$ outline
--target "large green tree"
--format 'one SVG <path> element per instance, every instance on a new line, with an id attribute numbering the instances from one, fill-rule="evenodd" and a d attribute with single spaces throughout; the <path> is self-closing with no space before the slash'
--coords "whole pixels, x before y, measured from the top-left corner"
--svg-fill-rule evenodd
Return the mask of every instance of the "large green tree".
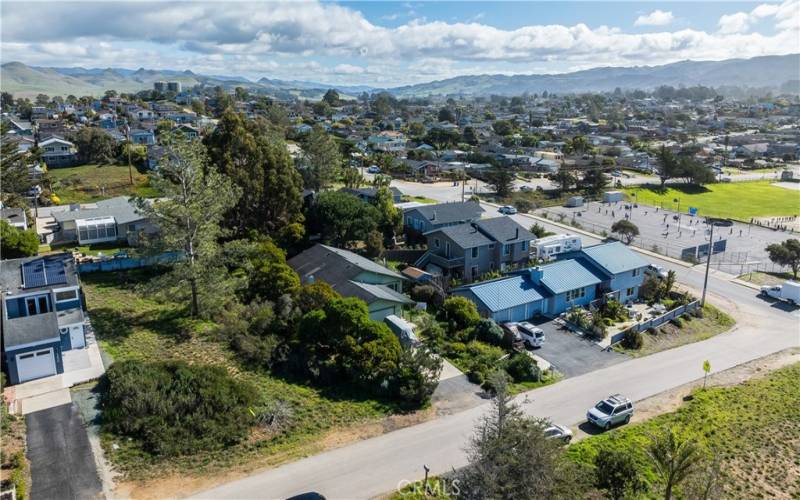
<path id="1" fill-rule="evenodd" d="M 497 168 L 487 172 L 486 177 L 486 181 L 494 190 L 498 197 L 503 198 L 508 197 L 511 193 L 513 189 L 514 174 L 507 168 Z"/>
<path id="2" fill-rule="evenodd" d="M 39 241 L 37 234 L 34 230 L 26 230 L 17 228 L 10 225 L 6 220 L 0 220 L 0 258 L 7 259 L 25 257 L 36 255 L 38 251 Z"/>
<path id="3" fill-rule="evenodd" d="M 319 195 L 310 212 L 308 223 L 310 227 L 310 233 L 320 233 L 324 241 L 340 247 L 345 247 L 357 241 L 364 241 L 370 232 L 375 230 L 381 217 L 379 211 L 373 206 L 348 193 L 329 191 Z"/>
<path id="4" fill-rule="evenodd" d="M 302 146 L 303 153 L 299 163 L 306 187 L 318 192 L 329 187 L 339 177 L 342 166 L 342 158 L 338 146 L 332 137 L 320 126 L 315 126 L 305 139 Z"/>
<path id="5" fill-rule="evenodd" d="M 82 127 L 72 139 L 78 151 L 78 154 L 84 161 L 94 163 L 108 163 L 114 160 L 118 155 L 118 148 L 114 139 L 102 129 L 95 127 Z"/>
<path id="6" fill-rule="evenodd" d="M 0 142 L 0 157 L 2 157 L 2 161 L 0 161 L 0 200 L 7 206 L 17 206 L 22 207 L 26 206 L 25 197 L 33 186 L 34 184 L 30 176 L 26 155 L 18 150 L 16 141 L 4 140 Z M 4 134 L 8 131 L 8 126 L 4 124 L 0 128 L 0 134 Z"/>
<path id="7" fill-rule="evenodd" d="M 237 185 L 242 194 L 225 218 L 225 224 L 237 234 L 244 235 L 253 229 L 269 234 L 275 234 L 288 225 L 300 220 L 302 204 L 302 180 L 289 155 L 283 138 L 263 120 L 248 120 L 228 108 L 223 114 L 215 130 L 204 139 L 211 164 L 228 177 Z"/>
<path id="8" fill-rule="evenodd" d="M 506 375 L 495 371 L 490 377 L 490 385 L 496 389 L 492 407 L 479 423 L 467 449 L 469 463 L 459 474 L 461 493 L 459 498 L 474 499 L 565 499 L 582 498 L 585 491 L 585 483 L 573 464 L 565 457 L 558 443 L 544 437 L 544 431 L 547 421 L 526 417 L 514 402 L 508 390 Z"/>
<path id="9" fill-rule="evenodd" d="M 171 271 L 162 276 L 162 282 L 172 289 L 187 295 L 192 316 L 201 314 L 201 297 L 222 296 L 224 291 L 217 286 L 224 272 L 219 261 L 220 246 L 218 240 L 222 233 L 220 225 L 226 212 L 235 205 L 241 193 L 228 178 L 217 171 L 216 167 L 210 164 L 205 150 L 198 141 L 172 140 L 168 139 L 165 160 L 151 178 L 151 184 L 163 195 L 155 200 L 138 198 L 136 202 L 139 209 L 158 229 L 157 237 L 145 238 L 145 247 L 151 251 L 168 251 L 179 252 L 182 257 L 172 265 Z"/>
<path id="10" fill-rule="evenodd" d="M 663 500 L 669 500 L 673 497 L 675 488 L 695 473 L 704 462 L 702 450 L 696 440 L 680 436 L 675 429 L 665 428 L 658 433 L 654 434 L 650 437 L 650 442 L 645 450 L 663 486 Z"/>
<path id="11" fill-rule="evenodd" d="M 770 244 L 765 248 L 771 261 L 782 266 L 787 266 L 792 269 L 793 277 L 797 279 L 800 268 L 800 240 L 796 239 L 788 239 L 780 243 Z"/>

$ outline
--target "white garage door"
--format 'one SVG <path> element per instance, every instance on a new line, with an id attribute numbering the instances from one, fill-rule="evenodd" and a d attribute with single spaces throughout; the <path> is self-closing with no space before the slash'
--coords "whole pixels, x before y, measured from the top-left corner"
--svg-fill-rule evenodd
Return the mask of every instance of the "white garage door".
<path id="1" fill-rule="evenodd" d="M 19 381 L 23 382 L 56 374 L 56 366 L 52 347 L 47 349 L 20 354 L 16 356 Z"/>

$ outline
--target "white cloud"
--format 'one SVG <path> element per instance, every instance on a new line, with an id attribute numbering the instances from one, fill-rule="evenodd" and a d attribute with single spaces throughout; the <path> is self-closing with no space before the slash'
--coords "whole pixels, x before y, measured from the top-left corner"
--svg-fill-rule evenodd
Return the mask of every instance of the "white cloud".
<path id="1" fill-rule="evenodd" d="M 478 18 L 462 23 L 414 19 L 392 28 L 370 22 L 357 10 L 330 3 L 306 2 L 278 3 L 190 3 L 86 2 L 32 3 L 4 2 L 1 20 L 3 61 L 18 60 L 31 64 L 60 66 L 79 65 L 96 67 L 113 66 L 189 69 L 217 74 L 267 74 L 271 77 L 311 79 L 323 74 L 333 78 L 406 81 L 451 76 L 455 74 L 497 72 L 528 72 L 534 67 L 544 67 L 552 71 L 608 65 L 661 64 L 684 59 L 719 59 L 799 52 L 800 0 L 787 0 L 780 4 L 760 4 L 750 11 L 731 14 L 721 17 L 717 33 L 688 29 L 634 34 L 609 26 L 590 27 L 581 23 L 571 26 L 554 24 L 525 26 L 510 30 L 479 23 Z M 657 25 L 673 19 L 672 13 L 656 10 L 637 19 L 636 25 Z M 752 32 L 757 23 L 768 23 L 775 26 L 769 34 Z"/>
<path id="2" fill-rule="evenodd" d="M 764 19 L 773 17 L 776 22 L 775 26 L 777 30 L 792 30 L 796 31 L 800 30 L 800 1 L 796 0 L 787 0 L 780 4 L 762 4 L 757 6 L 749 12 L 739 12 L 721 16 L 718 22 L 719 32 L 723 34 L 746 33 L 753 27 L 753 25 Z M 800 49 L 796 40 L 794 44 L 795 49 Z"/>
<path id="3" fill-rule="evenodd" d="M 664 26 L 669 24 L 675 19 L 671 11 L 654 10 L 654 11 L 646 15 L 642 15 L 637 18 L 634 23 L 635 26 Z"/>

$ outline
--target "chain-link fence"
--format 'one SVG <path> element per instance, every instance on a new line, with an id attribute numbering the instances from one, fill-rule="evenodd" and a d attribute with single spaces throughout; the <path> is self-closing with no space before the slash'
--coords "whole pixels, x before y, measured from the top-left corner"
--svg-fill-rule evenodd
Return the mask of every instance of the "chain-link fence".
<path id="1" fill-rule="evenodd" d="M 711 267 L 731 274 L 739 275 L 752 272 L 784 273 L 792 271 L 788 266 L 781 266 L 765 260 L 763 255 L 755 255 L 749 252 L 730 251 L 726 250 L 712 255 Z M 708 256 L 704 254 L 687 257 L 685 250 L 697 245 L 690 244 L 677 245 L 665 239 L 657 239 L 637 236 L 629 244 L 658 254 L 696 264 L 705 263 Z M 616 237 L 612 234 L 611 225 L 582 220 L 578 217 L 572 217 L 566 213 L 544 208 L 540 208 L 537 213 L 542 214 L 549 220 L 569 225 L 576 228 L 593 233 L 601 237 Z"/>

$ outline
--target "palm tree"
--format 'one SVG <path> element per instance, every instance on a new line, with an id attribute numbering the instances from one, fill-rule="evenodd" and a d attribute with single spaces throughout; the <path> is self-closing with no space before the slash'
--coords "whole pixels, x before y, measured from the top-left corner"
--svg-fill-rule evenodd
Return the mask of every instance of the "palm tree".
<path id="1" fill-rule="evenodd" d="M 646 450 L 647 454 L 664 484 L 664 500 L 671 500 L 673 489 L 694 473 L 697 468 L 703 460 L 700 447 L 694 439 L 682 439 L 670 428 L 664 428 L 662 433 L 650 436 L 651 441 Z"/>

